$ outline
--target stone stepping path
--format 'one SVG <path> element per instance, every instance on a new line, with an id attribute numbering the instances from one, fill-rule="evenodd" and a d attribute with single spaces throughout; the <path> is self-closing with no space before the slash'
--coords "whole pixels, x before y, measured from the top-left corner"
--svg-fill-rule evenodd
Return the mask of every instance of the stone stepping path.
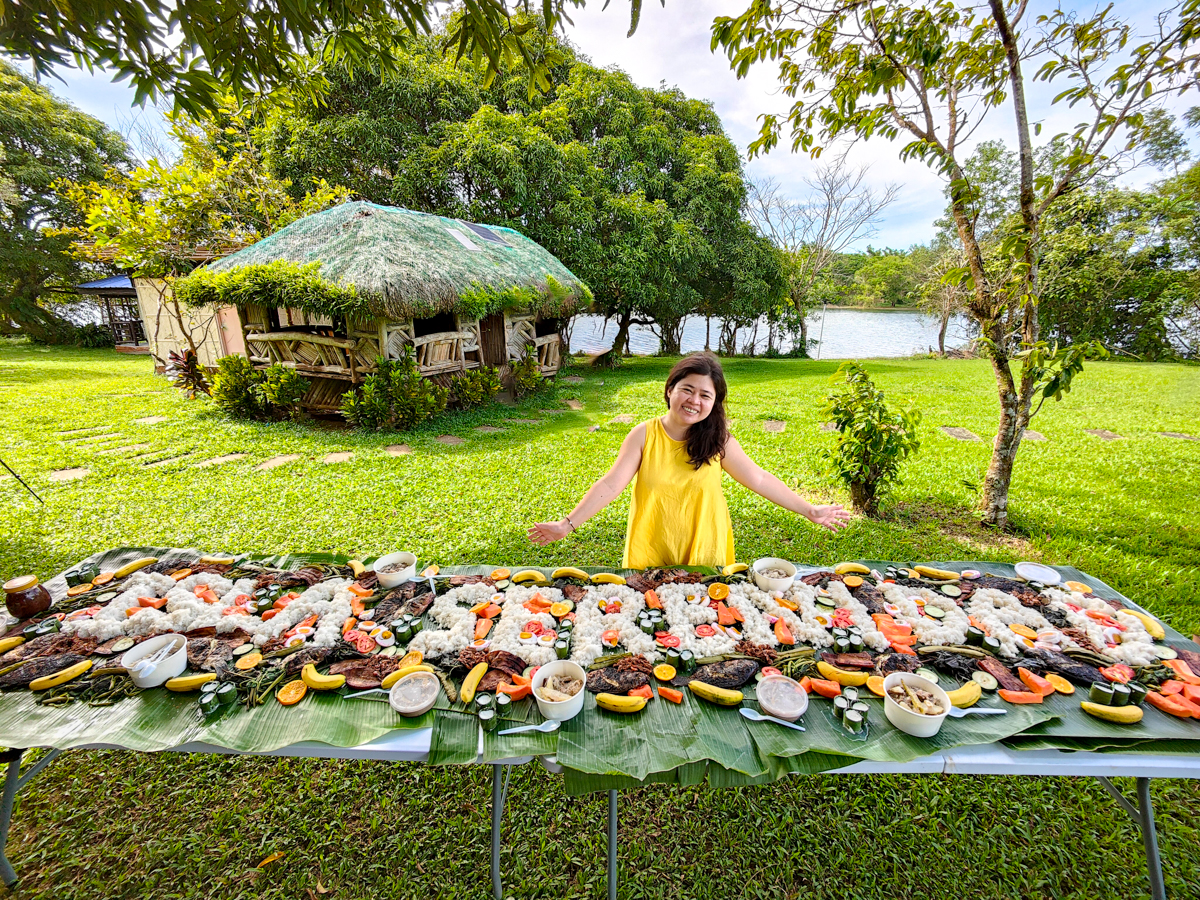
<path id="1" fill-rule="evenodd" d="M 1048 439 L 1041 433 L 1033 430 L 1027 429 L 1024 433 L 1023 440 L 1038 442 L 1044 442 Z"/>
<path id="2" fill-rule="evenodd" d="M 151 416 L 133 420 L 135 423 L 143 425 L 152 425 L 167 421 L 168 417 L 164 416 Z"/>
<path id="3" fill-rule="evenodd" d="M 354 453 L 350 451 L 343 451 L 339 452 L 333 452 L 326 455 L 322 461 L 326 464 L 335 464 L 349 461 L 353 458 Z"/>
<path id="4" fill-rule="evenodd" d="M 102 455 L 131 452 L 135 451 L 148 450 L 152 445 L 145 443 L 140 444 L 126 445 L 101 449 L 96 452 Z"/>
<path id="5" fill-rule="evenodd" d="M 566 383 L 575 384 L 580 384 L 584 382 L 584 378 L 577 376 L 565 376 L 559 379 Z"/>
<path id="6" fill-rule="evenodd" d="M 1085 429 L 1085 432 L 1089 434 L 1097 437 L 1105 441 L 1110 441 L 1124 439 L 1121 435 L 1106 429 Z"/>
<path id="7" fill-rule="evenodd" d="M 80 479 L 85 477 L 90 474 L 90 470 L 86 468 L 71 468 L 69 469 L 52 471 L 49 475 L 49 480 L 53 482 L 66 482 Z"/>
<path id="8" fill-rule="evenodd" d="M 474 429 L 477 432 L 485 434 L 504 433 L 505 429 L 493 426 L 486 425 L 482 426 L 479 426 Z"/>
<path id="9" fill-rule="evenodd" d="M 542 420 L 536 419 L 507 419 L 506 421 L 511 423 L 533 425 L 540 424 Z"/>
<path id="10" fill-rule="evenodd" d="M 68 444 L 77 445 L 81 445 L 99 441 L 109 440 L 121 437 L 120 432 L 110 431 L 100 432 L 101 433 L 85 434 L 64 438 L 62 442 Z"/>
<path id="11" fill-rule="evenodd" d="M 949 436 L 959 441 L 978 442 L 982 439 L 972 432 L 965 428 L 956 426 L 941 426 L 940 430 Z"/>
<path id="12" fill-rule="evenodd" d="M 632 424 L 634 420 L 633 416 L 629 414 L 621 414 L 609 420 L 610 423 L 615 424 Z"/>
<path id="13" fill-rule="evenodd" d="M 452 435 L 441 435 L 435 438 L 435 440 L 440 443 L 447 445 L 458 445 L 466 443 L 466 442 L 463 438 Z"/>
<path id="14" fill-rule="evenodd" d="M 820 424 L 820 431 L 828 433 L 829 432 L 836 432 L 838 429 L 836 423 L 830 422 L 825 422 Z"/>
<path id="15" fill-rule="evenodd" d="M 411 454 L 411 448 L 405 444 L 399 444 L 397 445 L 390 445 L 384 449 L 391 457 L 398 457 Z"/>
<path id="16" fill-rule="evenodd" d="M 539 409 L 539 412 L 545 415 L 556 415 L 565 413 L 568 410 L 558 409 Z"/>
<path id="17" fill-rule="evenodd" d="M 784 433 L 786 429 L 786 422 L 777 420 L 765 420 L 763 423 L 763 431 L 770 433 Z"/>
<path id="18" fill-rule="evenodd" d="M 246 458 L 248 454 L 244 453 L 233 453 L 205 460 L 196 464 L 196 468 L 207 468 Z"/>
<path id="19" fill-rule="evenodd" d="M 1190 435 L 1182 433 L 1172 432 L 1156 432 L 1159 436 L 1190 441 L 1200 441 L 1200 437 Z"/>
<path id="20" fill-rule="evenodd" d="M 128 461 L 132 462 L 137 461 L 141 461 L 149 459 L 160 458 L 163 453 L 168 451 L 161 449 L 157 449 L 132 457 L 130 457 Z"/>
<path id="21" fill-rule="evenodd" d="M 578 411 L 582 410 L 584 408 L 582 402 L 574 399 L 567 399 L 565 402 L 571 410 Z"/>
<path id="22" fill-rule="evenodd" d="M 593 425 L 588 427 L 587 431 L 590 433 L 598 431 L 601 426 L 599 425 Z"/>
<path id="23" fill-rule="evenodd" d="M 93 426 L 56 432 L 56 434 L 62 436 L 80 434 L 86 432 L 103 431 L 107 431 L 111 430 L 111 426 L 105 425 L 96 425 L 98 426 Z"/>
<path id="24" fill-rule="evenodd" d="M 301 454 L 288 454 L 277 456 L 263 462 L 256 466 L 256 470 L 261 471 L 268 471 L 301 458 Z"/>
<path id="25" fill-rule="evenodd" d="M 183 455 L 169 457 L 153 462 L 145 463 L 144 468 L 154 468 L 169 465 L 175 463 L 187 463 L 192 454 L 188 453 Z"/>

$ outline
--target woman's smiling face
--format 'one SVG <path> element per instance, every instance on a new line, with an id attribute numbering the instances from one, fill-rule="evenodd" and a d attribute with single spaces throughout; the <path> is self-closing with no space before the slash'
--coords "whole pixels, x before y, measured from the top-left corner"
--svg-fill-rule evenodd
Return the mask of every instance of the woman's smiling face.
<path id="1" fill-rule="evenodd" d="M 669 408 L 682 424 L 689 426 L 705 419 L 711 411 L 716 398 L 716 390 L 712 379 L 709 375 L 692 374 L 683 378 L 672 387 L 668 395 Z"/>

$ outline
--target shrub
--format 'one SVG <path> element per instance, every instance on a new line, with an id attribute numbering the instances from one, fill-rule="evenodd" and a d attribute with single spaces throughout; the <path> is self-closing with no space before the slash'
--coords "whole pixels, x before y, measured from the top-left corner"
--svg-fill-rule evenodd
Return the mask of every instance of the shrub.
<path id="1" fill-rule="evenodd" d="M 512 363 L 511 372 L 512 391 L 514 398 L 520 399 L 534 394 L 544 386 L 545 380 L 541 374 L 536 353 L 531 351 L 527 348 L 521 360 Z"/>
<path id="2" fill-rule="evenodd" d="M 239 355 L 230 355 L 219 359 L 211 390 L 212 397 L 219 407 L 232 416 L 240 418 L 263 419 L 286 415 L 295 418 L 301 415 L 300 402 L 310 387 L 310 382 L 294 371 L 275 364 L 264 372 L 256 370 L 247 358 Z"/>
<path id="3" fill-rule="evenodd" d="M 200 394 L 210 394 L 211 392 L 204 367 L 200 364 L 196 352 L 189 348 L 180 353 L 173 350 L 169 352 L 165 374 L 177 388 L 193 399 Z"/>
<path id="4" fill-rule="evenodd" d="M 259 396 L 262 407 L 274 411 L 284 412 L 294 419 L 302 417 L 303 413 L 300 403 L 308 391 L 311 385 L 309 381 L 294 370 L 275 363 L 262 373 L 262 379 L 255 389 Z"/>
<path id="5" fill-rule="evenodd" d="M 467 409 L 479 406 L 489 401 L 499 392 L 501 385 L 498 370 L 491 367 L 483 367 L 451 376 L 450 394 L 454 403 L 462 408 Z"/>
<path id="6" fill-rule="evenodd" d="M 115 344 L 114 338 L 108 326 L 92 323 L 85 323 L 74 330 L 72 337 L 76 346 L 89 349 L 98 349 L 113 348 Z"/>
<path id="7" fill-rule="evenodd" d="M 835 475 L 849 488 L 854 508 L 869 516 L 877 515 L 879 502 L 899 479 L 900 466 L 904 460 L 918 451 L 920 446 L 917 430 L 921 417 L 918 411 L 906 406 L 893 412 L 887 408 L 883 392 L 875 386 L 864 369 L 855 363 L 844 363 L 836 372 L 845 379 L 845 388 L 830 395 L 823 411 L 838 428 L 835 448 L 823 452 Z"/>
<path id="8" fill-rule="evenodd" d="M 450 394 L 447 389 L 421 376 L 417 367 L 411 347 L 405 347 L 401 358 L 394 360 L 378 358 L 376 373 L 366 377 L 359 389 L 352 389 L 343 395 L 341 411 L 347 420 L 358 427 L 374 429 L 389 427 L 405 430 L 410 429 L 445 409 Z"/>

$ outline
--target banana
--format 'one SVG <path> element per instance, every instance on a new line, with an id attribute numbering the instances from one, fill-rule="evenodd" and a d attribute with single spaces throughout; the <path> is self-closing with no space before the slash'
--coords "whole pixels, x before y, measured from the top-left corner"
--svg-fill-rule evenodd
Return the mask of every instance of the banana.
<path id="1" fill-rule="evenodd" d="M 164 685 L 168 690 L 178 692 L 187 692 L 199 689 L 204 684 L 217 678 L 216 673 L 203 673 L 185 676 L 181 676 L 170 679 Z"/>
<path id="2" fill-rule="evenodd" d="M 486 662 L 480 662 L 473 668 L 470 671 L 463 682 L 460 694 L 460 698 L 464 704 L 469 705 L 474 698 L 477 687 L 489 667 Z"/>
<path id="3" fill-rule="evenodd" d="M 36 679 L 30 682 L 29 687 L 31 691 L 39 691 L 59 686 L 75 678 L 89 670 L 92 666 L 92 660 L 85 660 L 56 673 Z"/>
<path id="4" fill-rule="evenodd" d="M 958 581 L 961 577 L 959 573 L 922 565 L 916 565 L 915 570 L 919 575 L 936 580 L 943 581 Z"/>
<path id="5" fill-rule="evenodd" d="M 113 573 L 114 579 L 120 579 L 125 577 L 140 569 L 158 561 L 156 557 L 144 557 L 126 564 L 118 569 Z"/>
<path id="6" fill-rule="evenodd" d="M 837 565 L 834 570 L 836 574 L 840 575 L 855 574 L 866 575 L 870 574 L 870 569 L 862 564 L 850 562 L 844 562 Z"/>
<path id="7" fill-rule="evenodd" d="M 573 567 L 561 567 L 554 570 L 551 575 L 551 579 L 572 578 L 586 581 L 590 577 L 580 569 Z"/>
<path id="8" fill-rule="evenodd" d="M 717 687 L 698 680 L 693 680 L 688 683 L 689 689 L 699 697 L 715 704 L 723 706 L 737 706 L 743 699 L 743 693 L 739 691 Z"/>
<path id="9" fill-rule="evenodd" d="M 974 705 L 982 697 L 982 687 L 978 682 L 970 681 L 957 689 L 946 693 L 954 707 L 963 708 L 968 708 Z"/>
<path id="10" fill-rule="evenodd" d="M 549 580 L 541 572 L 534 570 L 524 570 L 511 576 L 510 581 L 516 584 L 532 583 L 540 586 L 549 584 Z"/>
<path id="11" fill-rule="evenodd" d="M 597 573 L 589 578 L 593 583 L 602 584 L 625 585 L 626 581 L 622 576 L 611 573 Z"/>
<path id="12" fill-rule="evenodd" d="M 426 664 L 417 664 L 402 667 L 387 675 L 381 683 L 381 687 L 385 689 L 389 689 L 402 678 L 415 672 L 434 672 L 434 668 L 430 665 Z"/>
<path id="13" fill-rule="evenodd" d="M 726 577 L 741 573 L 747 571 L 749 567 L 746 563 L 734 563 L 724 567 L 721 571 L 721 574 Z"/>
<path id="14" fill-rule="evenodd" d="M 201 563 L 217 565 L 232 565 L 235 561 L 234 557 L 228 556 L 203 556 L 200 560 Z"/>
<path id="15" fill-rule="evenodd" d="M 596 698 L 597 705 L 602 708 L 611 712 L 626 714 L 640 712 L 647 704 L 647 699 L 643 697 L 622 696 L 609 693 L 597 693 Z"/>
<path id="16" fill-rule="evenodd" d="M 11 650 L 25 642 L 25 638 L 20 636 L 14 636 L 0 640 L 0 654 L 5 653 Z"/>
<path id="17" fill-rule="evenodd" d="M 343 686 L 346 680 L 344 675 L 321 675 L 312 663 L 304 666 L 301 672 L 301 678 L 305 685 L 314 690 L 334 690 Z"/>
<path id="18" fill-rule="evenodd" d="M 1127 608 L 1120 611 L 1139 619 L 1153 640 L 1162 640 L 1166 637 L 1164 627 L 1155 619 L 1151 616 L 1147 614 Z"/>
<path id="19" fill-rule="evenodd" d="M 361 575 L 366 571 L 366 566 L 359 560 L 353 559 L 348 561 L 348 564 L 351 569 L 353 574 L 356 578 Z"/>
<path id="20" fill-rule="evenodd" d="M 833 681 L 845 686 L 861 686 L 866 684 L 870 673 L 840 669 L 822 660 L 817 662 L 817 667 L 822 678 Z"/>
<path id="21" fill-rule="evenodd" d="M 1081 701 L 1081 708 L 1084 712 L 1101 719 L 1120 724 L 1134 724 L 1142 720 L 1144 714 L 1142 707 L 1131 704 L 1126 706 L 1118 707 L 1099 704 L 1086 701 Z"/>

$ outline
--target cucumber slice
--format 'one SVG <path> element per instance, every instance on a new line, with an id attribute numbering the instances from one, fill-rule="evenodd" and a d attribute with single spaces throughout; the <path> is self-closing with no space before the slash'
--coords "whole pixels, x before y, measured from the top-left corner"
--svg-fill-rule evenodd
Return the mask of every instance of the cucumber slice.
<path id="1" fill-rule="evenodd" d="M 135 646 L 136 642 L 133 638 L 126 637 L 118 640 L 113 644 L 111 649 L 114 654 L 118 654 L 123 653 Z"/>
<path id="2" fill-rule="evenodd" d="M 998 682 L 996 678 L 989 673 L 982 671 L 977 671 L 972 674 L 972 680 L 979 684 L 984 691 L 993 692 L 998 689 Z"/>
<path id="3" fill-rule="evenodd" d="M 960 588 L 952 584 L 947 584 L 940 587 L 941 593 L 948 597 L 955 598 L 961 596 L 962 592 Z"/>
<path id="4" fill-rule="evenodd" d="M 234 656 L 241 656 L 252 651 L 257 650 L 253 642 L 248 642 L 235 647 L 232 652 Z"/>
<path id="5" fill-rule="evenodd" d="M 117 592 L 107 592 L 97 596 L 93 602 L 102 605 L 107 603 L 118 596 Z"/>
<path id="6" fill-rule="evenodd" d="M 522 673 L 522 677 L 527 678 L 531 678 L 536 666 L 527 666 Z"/>
<path id="7" fill-rule="evenodd" d="M 1178 658 L 1178 652 L 1172 648 L 1166 645 L 1155 645 L 1154 650 L 1157 657 L 1161 660 L 1170 660 Z"/>
<path id="8" fill-rule="evenodd" d="M 836 608 L 836 601 L 831 597 L 818 595 L 815 599 L 815 604 L 831 609 Z"/>
<path id="9" fill-rule="evenodd" d="M 565 604 L 568 608 L 568 613 L 574 611 L 575 605 L 573 601 L 567 599 L 563 599 L 560 603 Z"/>
<path id="10" fill-rule="evenodd" d="M 927 679 L 935 684 L 939 684 L 939 677 L 937 672 L 928 667 L 920 667 L 913 673 L 916 675 Z"/>
<path id="11" fill-rule="evenodd" d="M 927 604 L 924 608 L 924 612 L 927 617 L 938 619 L 944 618 L 946 614 L 945 610 L 939 607 Z"/>
<path id="12" fill-rule="evenodd" d="M 502 579 L 495 582 L 494 587 L 499 590 L 504 590 L 511 586 L 511 581 L 507 579 Z"/>
<path id="13" fill-rule="evenodd" d="M 380 655 L 386 657 L 391 657 L 396 655 L 400 648 L 394 645 L 385 647 L 380 651 Z"/>

